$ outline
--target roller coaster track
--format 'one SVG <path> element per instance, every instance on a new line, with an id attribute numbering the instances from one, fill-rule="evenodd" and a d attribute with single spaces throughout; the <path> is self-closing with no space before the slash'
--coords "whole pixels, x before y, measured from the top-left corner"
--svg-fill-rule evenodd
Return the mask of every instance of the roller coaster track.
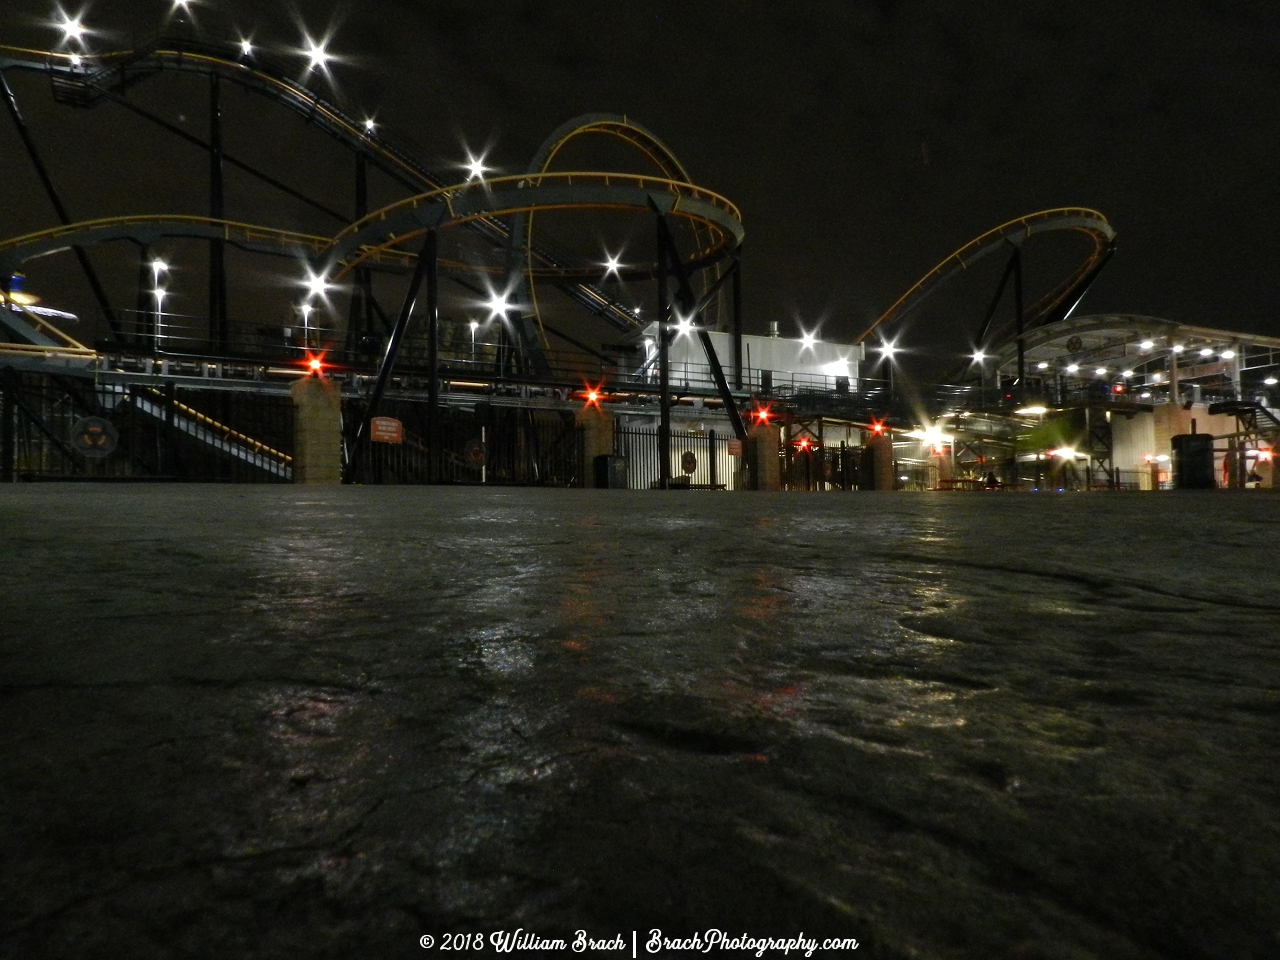
<path id="1" fill-rule="evenodd" d="M 166 70 L 219 76 L 260 94 L 294 111 L 415 193 L 415 197 L 460 192 L 461 186 L 450 187 L 446 179 L 424 168 L 388 134 L 370 131 L 360 122 L 307 87 L 289 78 L 285 71 L 257 53 L 240 56 L 234 47 L 165 38 L 138 49 L 72 58 L 71 54 L 0 46 L 0 72 L 12 69 L 40 72 L 49 75 L 56 100 L 76 106 L 91 107 L 105 99 L 116 99 L 133 84 Z M 567 294 L 620 331 L 630 332 L 640 324 L 629 310 L 586 280 L 600 277 L 599 264 L 584 264 L 534 248 L 529 255 L 537 265 L 537 275 L 551 280 Z M 683 170 L 653 136 L 624 118 L 616 118 L 629 132 L 627 138 L 658 161 L 660 168 L 689 184 Z M 457 220 L 500 247 L 510 243 L 510 230 L 498 218 L 504 211 L 479 212 Z M 593 207 L 591 203 L 548 204 L 541 209 Z M 390 251 L 391 263 L 403 259 L 399 253 Z M 173 224 L 184 218 L 159 217 Z M 172 235 L 210 236 L 205 232 Z M 273 228 L 259 227 L 254 230 L 264 234 Z M 512 211 L 526 208 L 512 203 Z"/>
<path id="2" fill-rule="evenodd" d="M 943 260 L 910 288 L 857 338 L 862 341 L 883 324 L 903 317 L 919 307 L 927 297 L 953 276 L 967 270 L 980 260 L 1004 248 L 1006 244 L 1019 244 L 1036 234 L 1054 231 L 1071 231 L 1084 234 L 1093 241 L 1093 249 L 1067 279 L 1024 309 L 1024 322 L 1027 327 L 1062 318 L 1067 315 L 1114 250 L 1115 231 L 1100 212 L 1086 208 L 1067 207 L 1050 209 L 1012 220 L 970 241 Z"/>

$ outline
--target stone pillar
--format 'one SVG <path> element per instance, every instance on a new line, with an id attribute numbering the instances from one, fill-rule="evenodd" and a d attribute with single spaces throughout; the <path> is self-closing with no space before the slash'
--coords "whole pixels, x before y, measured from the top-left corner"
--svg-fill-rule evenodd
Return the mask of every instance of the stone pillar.
<path id="1" fill-rule="evenodd" d="M 296 381 L 290 389 L 294 405 L 295 449 L 292 466 L 294 483 L 316 485 L 335 485 L 341 483 L 341 401 L 339 388 L 332 380 L 318 376 L 307 376 Z"/>
<path id="2" fill-rule="evenodd" d="M 863 457 L 870 455 L 873 459 L 874 490 L 879 491 L 885 490 L 892 491 L 896 486 L 896 478 L 893 459 L 893 446 L 890 437 L 886 434 L 869 433 L 863 443 Z"/>
<path id="3" fill-rule="evenodd" d="M 755 459 L 754 464 L 758 490 L 778 491 L 782 489 L 782 476 L 779 456 L 780 448 L 780 428 L 774 424 L 765 423 L 755 426 L 751 433 L 751 450 Z"/>
<path id="4" fill-rule="evenodd" d="M 615 417 L 595 404 L 589 404 L 575 413 L 575 423 L 583 432 L 583 452 L 586 487 L 596 487 L 595 458 L 600 455 L 610 455 L 614 453 Z"/>

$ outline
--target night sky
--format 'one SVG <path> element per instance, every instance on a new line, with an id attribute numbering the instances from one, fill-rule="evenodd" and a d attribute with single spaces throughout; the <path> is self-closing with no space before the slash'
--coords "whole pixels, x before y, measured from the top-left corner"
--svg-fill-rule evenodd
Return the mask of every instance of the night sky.
<path id="1" fill-rule="evenodd" d="M 413 140 L 427 165 L 446 171 L 480 148 L 500 173 L 519 173 L 544 137 L 561 122 L 585 111 L 625 113 L 663 137 L 699 184 L 728 196 L 742 209 L 747 232 L 744 273 L 748 332 L 763 332 L 772 318 L 787 332 L 820 324 L 824 339 L 851 339 L 925 271 L 965 241 L 1013 217 L 1064 204 L 1102 210 L 1119 233 L 1118 250 L 1079 313 L 1127 312 L 1277 336 L 1280 199 L 1280 6 L 1262 1 L 1100 3 L 859 0 L 797 3 L 669 2 L 379 2 L 277 6 L 213 0 L 194 7 L 200 33 L 211 39 L 248 34 L 262 47 L 297 47 L 302 23 L 315 35 L 332 31 L 334 99 Z M 9 74 L 75 219 L 138 212 L 202 212 L 204 159 L 108 104 L 80 112 L 52 104 L 44 79 Z M 230 110 L 228 149 L 254 156 L 278 175 L 291 167 L 317 193 L 346 198 L 347 158 L 335 152 L 333 164 L 288 134 L 283 112 L 259 102 Z M 1000 273 L 994 260 L 927 306 L 902 334 L 902 344 L 942 361 L 967 347 Z M 0 118 L 0 232 L 8 237 L 56 223 L 7 116 Z M 100 0 L 83 11 L 94 49 L 121 47 L 157 28 L 170 3 Z M 41 0 L 8 0 L 0 17 L 0 43 L 49 47 L 60 34 L 47 25 L 56 8 Z M 198 80 L 170 78 L 138 89 L 139 101 L 203 134 Z M 264 191 L 230 188 L 228 216 L 329 231 Z M 1079 247 L 1059 238 L 1029 247 L 1030 277 L 1047 285 Z M 67 307 L 89 309 L 83 285 L 67 284 Z M 123 258 L 116 269 L 122 291 L 132 279 Z"/>

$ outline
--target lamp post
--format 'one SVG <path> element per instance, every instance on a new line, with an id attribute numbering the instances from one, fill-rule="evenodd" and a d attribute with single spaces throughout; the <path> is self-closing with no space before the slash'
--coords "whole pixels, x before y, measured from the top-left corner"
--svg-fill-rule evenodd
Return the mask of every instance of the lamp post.
<path id="1" fill-rule="evenodd" d="M 881 354 L 881 362 L 887 364 L 888 372 L 888 405 L 891 410 L 893 404 L 894 382 L 894 357 L 898 349 L 894 343 L 885 341 L 878 348 Z"/>

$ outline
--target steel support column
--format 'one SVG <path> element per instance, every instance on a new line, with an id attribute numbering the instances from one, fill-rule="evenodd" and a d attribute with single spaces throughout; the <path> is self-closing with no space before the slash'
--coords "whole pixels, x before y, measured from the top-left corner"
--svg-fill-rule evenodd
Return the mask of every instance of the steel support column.
<path id="1" fill-rule="evenodd" d="M 0 72 L 0 86 L 6 106 L 23 142 L 31 161 L 62 224 L 69 225 L 71 220 L 58 192 L 55 187 L 19 109 L 15 97 L 2 72 Z M 83 248 L 77 246 L 72 248 L 108 324 L 117 340 L 125 342 L 123 331 L 96 273 L 93 269 Z"/>
<path id="2" fill-rule="evenodd" d="M 742 299 L 741 264 L 741 244 L 738 248 L 738 257 L 732 283 L 733 312 L 732 316 L 734 387 L 741 390 L 743 386 L 743 322 Z"/>
<path id="3" fill-rule="evenodd" d="M 376 416 L 418 296 L 424 277 L 429 273 L 434 276 L 436 272 L 437 235 L 435 230 L 429 230 L 419 255 L 395 325 L 393 329 L 371 394 L 365 411 L 357 427 L 356 435 L 349 449 L 344 475 L 344 482 L 354 482 L 358 477 L 359 463 L 368 439 L 370 421 Z"/>
<path id="4" fill-rule="evenodd" d="M 225 348 L 229 343 L 229 339 L 224 241 L 220 239 L 210 240 L 209 273 L 209 307 L 210 339 L 215 346 Z M 225 219 L 225 205 L 222 154 L 222 129 L 220 111 L 220 80 L 215 72 L 210 77 L 210 102 L 209 111 L 210 133 L 210 190 L 209 199 L 210 217 L 219 220 Z"/>
<path id="5" fill-rule="evenodd" d="M 0 482 L 10 483 L 15 481 L 15 432 L 16 408 L 14 390 L 10 380 L 14 375 L 11 369 L 6 369 L 0 381 Z"/>
<path id="6" fill-rule="evenodd" d="M 668 284 L 666 226 L 659 212 L 657 222 L 657 301 L 659 368 L 660 414 L 658 443 L 659 451 L 659 488 L 666 490 L 670 485 L 670 450 L 671 432 L 669 378 L 669 338 L 668 333 L 669 321 Z"/>
<path id="7" fill-rule="evenodd" d="M 434 230 L 428 231 L 421 258 L 426 260 L 428 351 L 428 438 L 428 482 L 441 482 L 443 461 L 441 446 L 439 359 L 439 330 L 438 303 L 439 289 L 437 264 L 438 256 L 438 233 Z"/>
<path id="8" fill-rule="evenodd" d="M 1017 383 L 1015 398 L 1020 400 L 1025 397 L 1025 359 L 1023 275 L 1022 271 L 1021 246 L 1016 246 L 1013 257 L 1016 310 L 1017 364 Z"/>

